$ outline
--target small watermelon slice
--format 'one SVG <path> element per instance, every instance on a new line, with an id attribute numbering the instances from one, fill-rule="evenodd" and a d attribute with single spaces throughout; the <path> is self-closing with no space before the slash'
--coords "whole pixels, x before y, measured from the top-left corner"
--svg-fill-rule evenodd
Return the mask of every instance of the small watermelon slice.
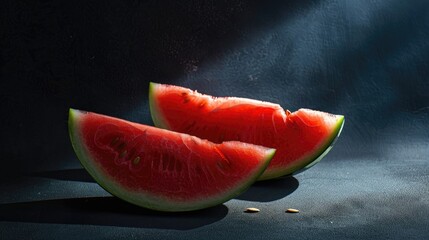
<path id="1" fill-rule="evenodd" d="M 342 130 L 344 123 L 344 116 L 306 109 L 301 109 L 295 112 L 285 111 L 280 105 L 251 99 L 232 97 L 215 97 L 198 93 L 187 88 L 177 86 L 151 83 L 149 93 L 151 115 L 156 126 L 192 135 L 218 143 L 225 141 L 239 141 L 276 148 L 277 152 L 267 169 L 258 180 L 270 179 L 299 172 L 309 168 L 322 159 L 329 151 Z"/>
<path id="2" fill-rule="evenodd" d="M 118 197 L 133 204 L 152 209 L 163 211 L 187 211 L 200 209 L 216 205 L 231 199 L 247 189 L 265 170 L 275 153 L 275 149 L 239 142 L 231 141 L 217 144 L 192 136 L 127 121 L 99 114 L 70 109 L 69 114 L 69 131 L 72 144 L 76 153 L 82 164 L 90 174 L 105 190 Z"/>

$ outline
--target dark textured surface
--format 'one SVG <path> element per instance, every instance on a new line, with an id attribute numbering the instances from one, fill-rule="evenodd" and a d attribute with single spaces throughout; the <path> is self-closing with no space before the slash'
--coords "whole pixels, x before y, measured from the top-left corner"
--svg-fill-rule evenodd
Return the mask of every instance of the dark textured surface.
<path id="1" fill-rule="evenodd" d="M 0 191 L 5 193 L 0 200 L 0 232 L 3 239 L 23 239 L 30 235 L 35 239 L 188 239 L 201 238 L 224 239 L 276 239 L 429 239 L 428 223 L 429 209 L 428 161 L 422 156 L 428 156 L 429 152 L 420 145 L 404 148 L 398 153 L 388 154 L 380 158 L 357 158 L 326 159 L 313 168 L 292 178 L 288 178 L 255 184 L 244 194 L 217 207 L 189 213 L 160 213 L 138 208 L 113 198 L 96 184 L 90 181 L 79 181 L 71 175 L 67 178 L 58 179 L 54 174 L 41 174 L 37 177 L 14 178 L 0 184 Z M 242 212 L 248 207 L 258 207 L 262 212 L 252 214 Z M 301 211 L 297 214 L 285 213 L 286 208 L 295 208 Z M 420 155 L 422 158 L 409 158 L 410 153 Z"/>
<path id="2" fill-rule="evenodd" d="M 248 238 L 295 239 L 330 239 L 334 238 L 373 239 L 429 239 L 429 80 L 429 1 L 406 1 L 327 0 L 301 1 L 190 1 L 186 3 L 175 1 L 19 1 L 5 0 L 0 10 L 0 98 L 2 117 L 0 148 L 3 177 L 0 186 L 0 239 L 85 239 Z M 342 134 L 333 150 L 321 163 L 294 178 L 256 184 L 248 192 L 218 207 L 188 214 L 163 214 L 135 208 L 110 197 L 81 169 L 69 142 L 66 121 L 69 107 L 98 112 L 152 125 L 147 102 L 148 81 L 179 84 L 212 95 L 249 97 L 278 103 L 292 110 L 305 107 L 346 115 L 346 123 Z M 262 211 L 257 214 L 243 214 L 245 207 L 258 207 Z M 289 207 L 301 209 L 300 214 L 285 214 L 284 210 Z"/>

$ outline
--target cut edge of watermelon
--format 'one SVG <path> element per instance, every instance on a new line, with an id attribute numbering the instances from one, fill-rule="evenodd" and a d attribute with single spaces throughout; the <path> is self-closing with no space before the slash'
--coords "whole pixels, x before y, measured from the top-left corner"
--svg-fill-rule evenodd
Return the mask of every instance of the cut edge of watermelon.
<path id="1" fill-rule="evenodd" d="M 170 129 L 170 128 L 166 121 L 163 118 L 161 113 L 160 115 L 160 110 L 158 106 L 157 105 L 156 99 L 154 95 L 156 92 L 156 88 L 161 85 L 153 82 L 150 82 L 149 85 L 149 104 L 151 116 L 155 126 L 165 129 Z"/>
<path id="2" fill-rule="evenodd" d="M 337 115 L 338 119 L 335 128 L 335 130 L 331 136 L 327 141 L 327 142 L 324 147 L 320 148 L 322 149 L 326 149 L 319 152 L 321 153 L 315 155 L 318 156 L 311 162 L 304 167 L 299 171 L 297 173 L 301 172 L 309 168 L 310 168 L 322 160 L 330 151 L 333 147 L 340 135 L 344 126 L 345 122 L 345 117 L 342 115 Z"/>
<path id="3" fill-rule="evenodd" d="M 86 112 L 70 108 L 69 113 L 68 125 L 69 133 L 73 148 L 81 164 L 101 187 L 112 195 L 132 204 L 146 208 L 159 211 L 175 212 L 192 211 L 215 206 L 225 202 L 239 195 L 247 190 L 258 178 L 265 171 L 275 154 L 276 149 L 259 146 L 266 149 L 266 156 L 261 160 L 263 163 L 259 170 L 244 181 L 240 182 L 237 182 L 235 186 L 239 186 L 228 191 L 213 198 L 208 198 L 207 201 L 199 201 L 198 204 L 191 202 L 180 202 L 168 200 L 160 197 L 141 192 L 136 193 L 138 194 L 131 193 L 115 182 L 110 180 L 108 176 L 103 174 L 99 167 L 94 164 L 90 154 L 80 140 L 78 124 L 80 114 L 84 114 Z M 234 141 L 225 142 L 223 143 L 230 144 L 244 143 Z M 248 144 L 248 145 L 257 146 L 257 145 Z"/>
<path id="4" fill-rule="evenodd" d="M 333 147 L 336 141 L 339 137 L 342 131 L 345 121 L 345 117 L 342 115 L 336 115 L 337 121 L 336 121 L 334 129 L 331 134 L 320 147 L 311 154 L 303 159 L 297 162 L 293 165 L 286 169 L 274 169 L 268 172 L 266 172 L 257 180 L 259 181 L 264 180 L 268 180 L 279 177 L 291 175 L 295 175 L 304 171 L 310 168 L 315 165 L 323 159 L 329 152 Z"/>
<path id="5" fill-rule="evenodd" d="M 114 196 L 118 196 L 122 199 L 123 194 L 121 192 L 114 183 L 110 185 L 108 184 L 103 184 L 106 182 L 110 182 L 110 180 L 99 171 L 94 170 L 97 168 L 90 157 L 90 154 L 82 143 L 80 139 L 80 135 L 78 125 L 79 115 L 86 113 L 80 110 L 70 108 L 69 111 L 68 126 L 69 134 L 73 148 L 81 164 L 84 168 L 99 185 L 105 190 Z"/>
<path id="6" fill-rule="evenodd" d="M 314 150 L 314 153 L 307 156 L 299 160 L 294 164 L 290 165 L 287 169 L 279 167 L 278 169 L 272 168 L 265 172 L 259 177 L 257 181 L 268 180 L 284 176 L 293 175 L 300 173 L 310 168 L 320 161 L 329 153 L 339 136 L 342 131 L 344 124 L 346 118 L 342 115 L 336 115 L 337 119 L 334 129 L 331 134 L 318 149 Z M 149 99 L 151 115 L 155 126 L 166 129 L 171 129 L 169 125 L 165 119 L 162 112 L 158 106 L 155 94 L 159 91 L 155 88 L 166 86 L 165 84 L 161 84 L 150 82 L 149 93 Z"/>

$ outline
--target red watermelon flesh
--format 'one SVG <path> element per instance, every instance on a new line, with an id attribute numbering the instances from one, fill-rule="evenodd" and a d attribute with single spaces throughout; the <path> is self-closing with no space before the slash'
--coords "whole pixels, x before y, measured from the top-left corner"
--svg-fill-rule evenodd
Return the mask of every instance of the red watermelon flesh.
<path id="1" fill-rule="evenodd" d="M 344 116 L 306 109 L 301 109 L 292 113 L 283 109 L 280 105 L 251 99 L 232 97 L 215 97 L 198 93 L 189 89 L 178 86 L 150 83 L 149 98 L 152 117 L 156 126 L 192 135 L 218 143 L 225 141 L 239 141 L 276 148 L 277 152 L 270 164 L 259 180 L 270 179 L 296 173 L 312 166 L 323 158 L 332 147 L 335 139 L 340 135 L 344 122 Z"/>
<path id="2" fill-rule="evenodd" d="M 139 124 L 99 114 L 70 109 L 69 116 L 69 131 L 73 147 L 83 166 L 102 187 L 112 194 L 131 203 L 148 208 L 164 211 L 186 211 L 204 208 L 216 205 L 226 201 L 238 195 L 253 183 L 262 173 L 275 153 L 274 149 L 233 141 L 217 144 L 188 135 Z"/>

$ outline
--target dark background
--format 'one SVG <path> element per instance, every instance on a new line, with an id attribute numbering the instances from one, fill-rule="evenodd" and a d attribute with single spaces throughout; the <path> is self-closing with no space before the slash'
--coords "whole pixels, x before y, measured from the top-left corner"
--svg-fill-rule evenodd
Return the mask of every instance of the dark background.
<path id="1" fill-rule="evenodd" d="M 310 238 L 428 238 L 429 190 L 429 1 L 404 1 L 329 0 L 255 1 L 140 1 L 136 0 L 48 1 L 4 0 L 0 8 L 0 97 L 2 116 L 0 147 L 1 151 L 0 238 L 18 239 L 29 234 L 37 238 L 73 236 L 87 232 L 87 238 L 180 237 L 239 237 L 258 238 L 268 234 L 273 238 L 295 237 Z M 163 214 L 137 209 L 111 197 L 95 184 L 82 170 L 69 142 L 67 127 L 68 107 L 97 112 L 152 125 L 148 104 L 148 85 L 149 81 L 179 85 L 217 96 L 239 96 L 275 102 L 293 111 L 303 107 L 346 115 L 344 130 L 334 149 L 319 165 L 297 176 L 267 183 L 258 183 L 242 196 L 216 208 L 188 214 Z M 301 214 L 291 216 L 284 213 L 285 203 L 294 203 L 304 208 Z M 241 210 L 249 205 L 267 208 L 258 215 L 243 215 Z"/>

